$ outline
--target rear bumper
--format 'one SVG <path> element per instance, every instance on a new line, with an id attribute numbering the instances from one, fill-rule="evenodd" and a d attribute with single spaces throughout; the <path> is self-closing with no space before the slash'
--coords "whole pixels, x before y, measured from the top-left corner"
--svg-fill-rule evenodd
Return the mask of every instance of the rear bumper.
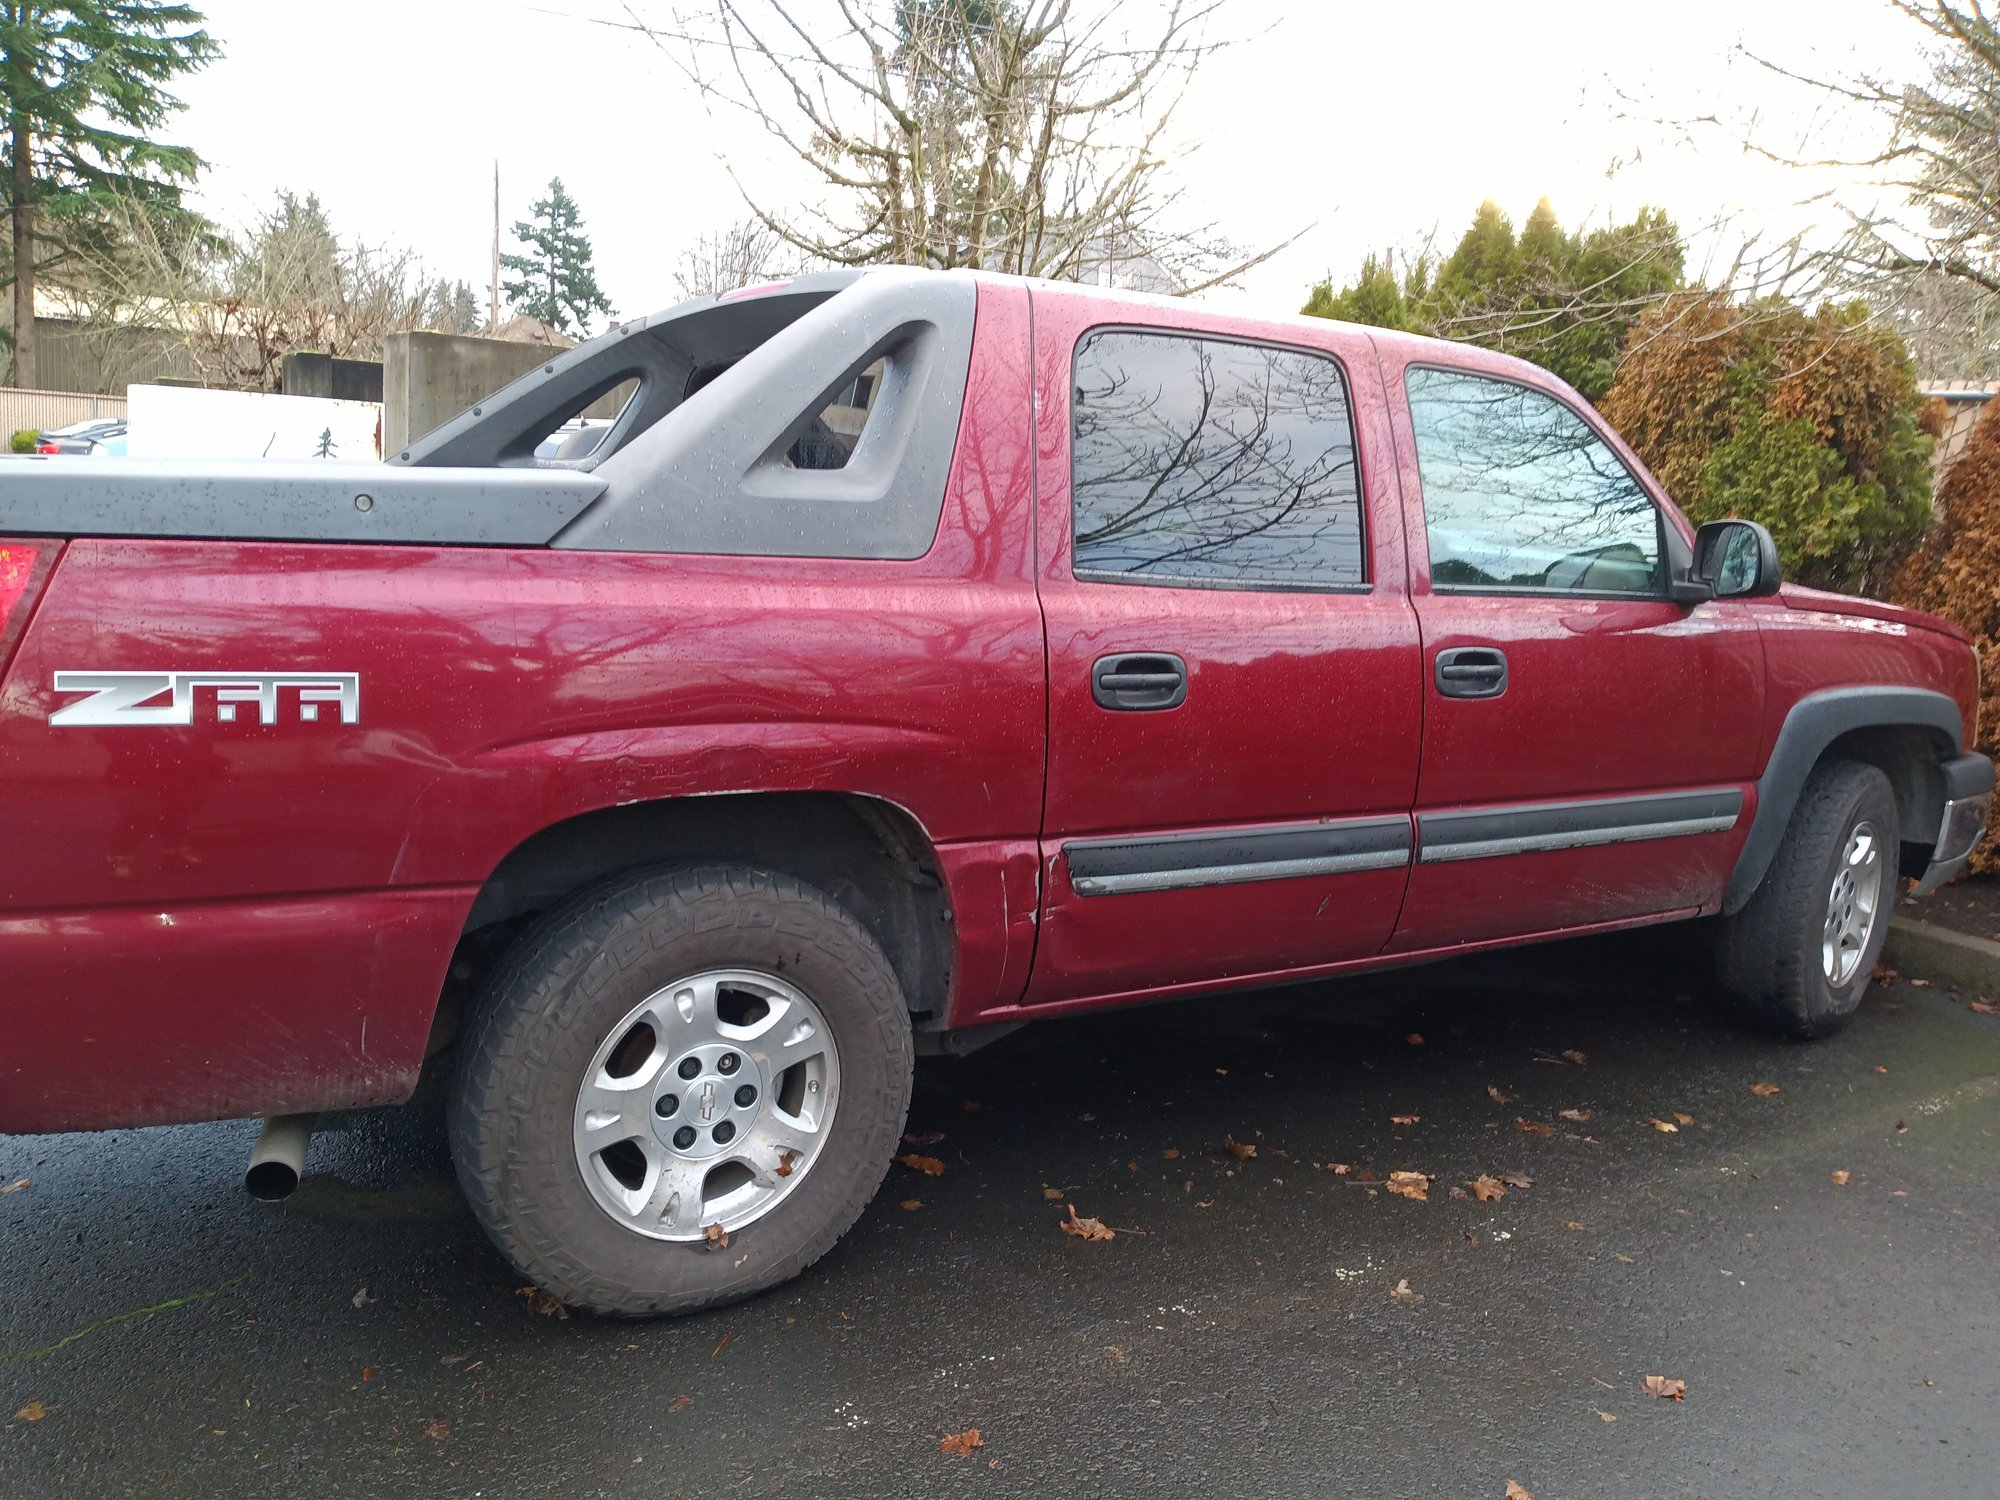
<path id="1" fill-rule="evenodd" d="M 1986 755 L 1974 753 L 1959 757 L 1942 766 L 1946 798 L 1930 862 L 1913 893 L 1919 896 L 1932 892 L 1962 871 L 1983 836 L 1995 785 L 1995 767 Z"/>

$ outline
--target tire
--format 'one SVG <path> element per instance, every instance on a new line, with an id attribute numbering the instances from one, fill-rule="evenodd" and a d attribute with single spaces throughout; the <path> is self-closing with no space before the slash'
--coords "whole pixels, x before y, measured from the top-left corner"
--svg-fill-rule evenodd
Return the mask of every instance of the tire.
<path id="1" fill-rule="evenodd" d="M 684 1313 L 744 1298 L 793 1278 L 825 1253 L 854 1222 L 880 1185 L 904 1130 L 914 1067 L 910 1015 L 890 962 L 863 924 L 821 891 L 789 877 L 757 869 L 719 866 L 626 874 L 588 891 L 537 922 L 495 967 L 468 1020 L 448 1125 L 461 1188 L 482 1227 L 516 1271 L 568 1305 L 620 1317 Z M 764 1036 L 731 1027 L 762 1004 Z M 748 1109 L 739 1108 L 749 1081 L 764 1089 Z M 794 1127 L 811 1114 L 818 1095 L 817 1134 Z M 787 1066 L 784 1059 L 816 1045 L 812 1060 Z M 630 1141 L 597 1144 L 644 1122 Z M 702 1071 L 692 1084 L 678 1083 L 688 1062 Z M 693 1162 L 677 1146 L 716 1154 Z M 715 1207 L 716 1184 L 737 1184 Z"/>
<path id="2" fill-rule="evenodd" d="M 1891 912 L 1898 895 L 1899 819 L 1891 785 L 1882 770 L 1864 763 L 1835 760 L 1820 763 L 1809 776 L 1768 872 L 1746 906 L 1719 924 L 1716 946 L 1717 976 L 1723 988 L 1748 1018 L 1799 1041 L 1834 1033 L 1854 1015 L 1885 942 Z M 1849 898 L 1842 908 L 1857 916 L 1843 925 L 1833 910 L 1834 887 L 1865 829 L 1874 831 L 1874 896 L 1863 933 L 1856 933 L 1863 901 Z M 1827 955 L 1828 933 L 1836 926 L 1845 940 L 1830 961 Z M 1865 864 L 1851 873 L 1866 887 Z"/>

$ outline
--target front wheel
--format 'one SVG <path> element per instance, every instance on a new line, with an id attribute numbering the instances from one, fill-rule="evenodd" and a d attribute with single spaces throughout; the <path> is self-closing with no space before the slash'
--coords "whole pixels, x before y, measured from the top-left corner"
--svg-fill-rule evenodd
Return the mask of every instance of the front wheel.
<path id="1" fill-rule="evenodd" d="M 1721 923 L 1716 951 L 1719 981 L 1749 1015 L 1791 1037 L 1804 1040 L 1825 1036 L 1846 1023 L 1855 1012 L 1886 939 L 1898 882 L 1899 824 L 1892 786 L 1880 768 L 1859 762 L 1829 761 L 1817 766 L 1808 780 L 1768 872 L 1747 905 Z"/>
<path id="2" fill-rule="evenodd" d="M 466 1042 L 450 1117 L 454 1162 L 475 1216 L 519 1272 L 568 1304 L 617 1315 L 679 1313 L 734 1300 L 787 1280 L 825 1253 L 861 1212 L 881 1182 L 903 1130 L 910 1094 L 913 1050 L 907 1006 L 888 959 L 862 924 L 822 892 L 788 877 L 746 868 L 716 867 L 621 876 L 546 917 L 500 965 L 486 986 Z"/>

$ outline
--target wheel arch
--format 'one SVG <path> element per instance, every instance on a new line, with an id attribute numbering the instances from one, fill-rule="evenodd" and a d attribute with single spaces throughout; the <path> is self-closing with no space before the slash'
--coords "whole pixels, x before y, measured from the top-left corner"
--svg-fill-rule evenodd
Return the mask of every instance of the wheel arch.
<path id="1" fill-rule="evenodd" d="M 862 794 L 812 793 L 735 793 L 643 801 L 576 814 L 532 833 L 505 855 L 483 883 L 468 912 L 433 1029 L 432 1052 L 455 1033 L 458 1012 L 494 960 L 532 918 L 578 891 L 625 870 L 668 864 L 747 864 L 794 876 L 825 891 L 863 922 L 888 956 L 917 1020 L 947 1015 L 954 960 L 954 918 L 933 843 L 916 816 L 894 802 Z"/>
<path id="2" fill-rule="evenodd" d="M 1723 913 L 1735 913 L 1747 903 L 1767 873 L 1812 769 L 1830 757 L 1874 764 L 1887 774 L 1897 801 L 1903 873 L 1918 874 L 1931 853 L 1945 801 L 1943 763 L 1962 753 L 1963 718 L 1958 704 L 1947 694 L 1916 688 L 1856 687 L 1817 692 L 1800 700 L 1788 712 L 1757 785 L 1757 803 L 1750 833 L 1724 892 Z"/>

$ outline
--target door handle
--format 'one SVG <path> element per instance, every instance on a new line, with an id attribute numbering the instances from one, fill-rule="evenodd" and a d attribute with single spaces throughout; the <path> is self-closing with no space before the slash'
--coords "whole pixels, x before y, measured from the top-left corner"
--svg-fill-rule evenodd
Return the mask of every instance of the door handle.
<path id="1" fill-rule="evenodd" d="M 1184 702 L 1187 694 L 1187 669 L 1182 657 L 1165 653 L 1123 653 L 1101 657 L 1093 663 L 1091 674 L 1093 699 L 1101 707 L 1115 711 L 1150 711 L 1172 709 Z"/>
<path id="2" fill-rule="evenodd" d="M 1508 667 L 1505 654 L 1496 647 L 1465 647 L 1439 651 L 1435 665 L 1436 687 L 1442 696 L 1465 699 L 1496 698 L 1505 692 L 1508 682 Z"/>

